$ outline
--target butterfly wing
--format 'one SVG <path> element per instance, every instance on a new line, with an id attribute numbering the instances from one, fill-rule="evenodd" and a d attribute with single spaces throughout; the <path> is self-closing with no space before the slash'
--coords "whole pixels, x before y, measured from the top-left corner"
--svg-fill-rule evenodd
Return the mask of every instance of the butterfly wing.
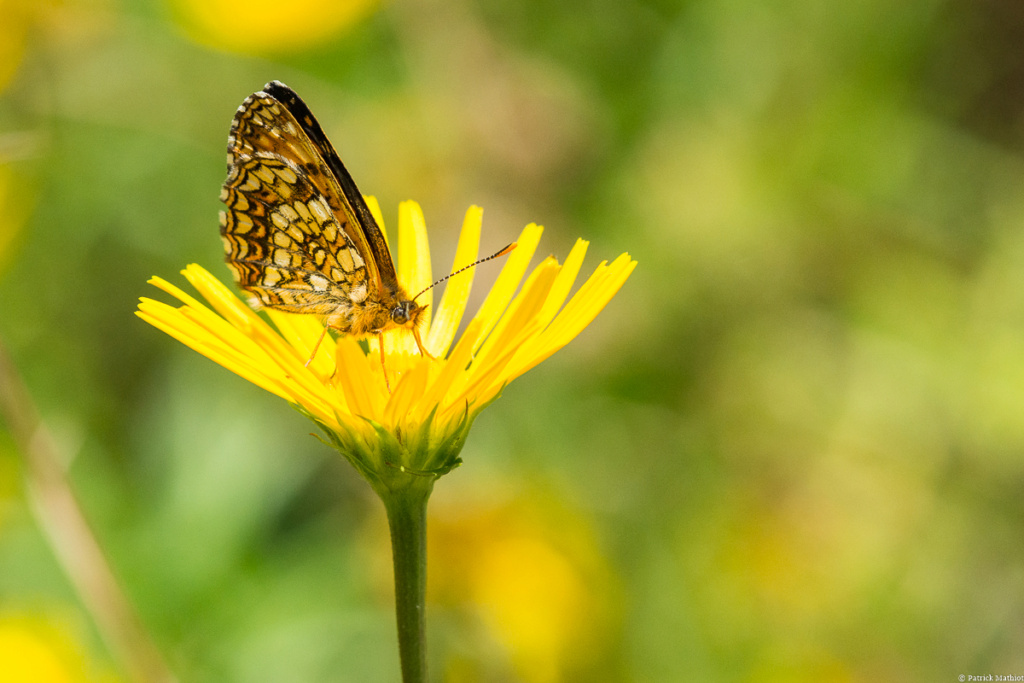
<path id="1" fill-rule="evenodd" d="M 365 264 L 330 211 L 326 201 L 309 182 L 296 175 L 294 169 L 280 159 L 252 157 L 239 160 L 232 168 L 222 194 L 227 209 L 221 213 L 221 232 L 229 264 L 240 286 L 253 294 L 263 305 L 294 313 L 309 313 L 326 316 L 366 299 L 369 281 Z"/>
<path id="2" fill-rule="evenodd" d="M 293 90 L 278 81 L 273 81 L 264 86 L 264 92 L 285 106 L 288 113 L 300 126 L 311 147 L 320 160 L 319 172 L 309 175 L 331 203 L 331 208 L 339 218 L 346 233 L 367 262 L 372 282 L 381 293 L 393 293 L 397 285 L 395 269 L 386 241 L 363 197 L 322 128 L 305 103 Z"/>
<path id="3" fill-rule="evenodd" d="M 233 120 L 228 147 L 228 176 L 220 196 L 227 209 L 221 213 L 221 231 L 229 263 L 240 285 L 252 293 L 264 305 L 291 312 L 336 315 L 365 300 L 372 289 L 380 293 L 381 273 L 366 240 L 353 239 L 364 233 L 357 227 L 360 211 L 353 208 L 315 145 L 286 106 L 265 92 L 258 92 L 246 99 Z M 370 213 L 348 177 L 365 215 Z M 384 273 L 394 272 L 388 253 Z"/>

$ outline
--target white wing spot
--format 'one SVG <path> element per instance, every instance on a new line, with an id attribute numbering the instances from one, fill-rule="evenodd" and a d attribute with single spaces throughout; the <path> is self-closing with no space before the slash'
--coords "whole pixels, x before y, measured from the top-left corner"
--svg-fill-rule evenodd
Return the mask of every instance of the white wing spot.
<path id="1" fill-rule="evenodd" d="M 350 289 L 349 293 L 349 297 L 353 303 L 361 303 L 367 298 L 367 288 L 365 284 L 361 284 Z"/>
<path id="2" fill-rule="evenodd" d="M 287 218 L 283 215 L 281 211 L 276 211 L 271 214 L 271 219 L 273 223 L 277 228 L 281 229 L 285 229 L 289 226 L 289 222 Z"/>
<path id="3" fill-rule="evenodd" d="M 265 165 L 260 164 L 255 170 L 255 174 L 266 183 L 273 184 L 275 177 L 274 172 L 272 169 Z"/>
<path id="4" fill-rule="evenodd" d="M 297 211 L 289 204 L 283 204 L 279 209 L 280 213 L 287 219 L 291 222 L 297 221 L 300 217 Z M 298 206 L 302 206 L 301 202 Z"/>
<path id="5" fill-rule="evenodd" d="M 332 217 L 326 205 L 325 205 L 322 199 L 317 198 L 309 202 L 309 208 L 321 224 L 322 223 L 327 221 Z"/>
<path id="6" fill-rule="evenodd" d="M 294 184 L 297 180 L 297 176 L 294 171 L 286 167 L 275 169 L 275 171 L 280 178 L 287 184 Z"/>
<path id="7" fill-rule="evenodd" d="M 323 226 L 323 235 L 327 242 L 333 244 L 336 240 L 338 236 L 337 224 L 332 221 Z"/>
<path id="8" fill-rule="evenodd" d="M 274 264 L 283 268 L 288 268 L 291 264 L 291 257 L 289 252 L 283 249 L 274 249 L 273 260 Z"/>
<path id="9" fill-rule="evenodd" d="M 343 270 L 347 272 L 351 272 L 354 270 L 353 257 L 355 254 L 354 250 L 346 248 L 341 248 L 336 255 L 336 260 Z"/>
<path id="10" fill-rule="evenodd" d="M 329 285 L 329 281 L 323 276 L 319 274 L 313 274 L 309 276 L 309 283 L 316 291 L 321 292 L 326 291 Z"/>

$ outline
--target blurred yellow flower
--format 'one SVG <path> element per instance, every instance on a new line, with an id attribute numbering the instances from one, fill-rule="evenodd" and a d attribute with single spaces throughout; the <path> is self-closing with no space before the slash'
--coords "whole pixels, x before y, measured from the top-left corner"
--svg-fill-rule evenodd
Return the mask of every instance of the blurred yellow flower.
<path id="1" fill-rule="evenodd" d="M 159 277 L 149 281 L 185 304 L 178 308 L 143 297 L 137 314 L 143 319 L 243 377 L 292 403 L 316 422 L 331 441 L 378 490 L 398 472 L 439 476 L 459 464 L 458 454 L 474 418 L 511 381 L 543 361 L 579 334 L 609 302 L 637 265 L 626 253 L 601 265 L 563 307 L 581 266 L 588 243 L 579 239 L 563 265 L 548 256 L 522 281 L 543 231 L 538 225 L 527 226 L 485 300 L 456 343 L 455 336 L 467 304 L 475 268 L 451 277 L 435 314 L 423 316 L 423 342 L 434 358 L 419 354 L 412 336 L 405 328 L 384 333 L 385 361 L 393 392 L 387 389 L 375 337 L 361 343 L 352 337 L 326 338 L 306 367 L 323 327 L 316 318 L 266 310 L 276 330 L 202 267 L 192 264 L 182 273 L 217 312 Z M 399 210 L 399 279 L 413 292 L 432 282 L 425 221 L 417 203 L 404 201 Z M 466 214 L 452 271 L 476 261 L 483 210 L 474 206 Z M 380 209 L 371 197 L 368 202 L 381 226 Z M 432 292 L 428 291 L 420 302 L 430 305 Z"/>
<path id="2" fill-rule="evenodd" d="M 116 680 L 107 672 L 99 671 L 97 666 L 87 661 L 80 644 L 67 626 L 36 615 L 7 615 L 0 618 L 0 679 L 5 683 L 87 683 L 112 682 Z"/>
<path id="3" fill-rule="evenodd" d="M 591 680 L 605 659 L 618 618 L 617 590 L 614 576 L 600 552 L 588 521 L 568 510 L 558 501 L 530 489 L 506 501 L 495 503 L 493 490 L 486 503 L 474 504 L 460 497 L 457 506 L 434 507 L 428 528 L 432 559 L 431 600 L 464 613 L 486 630 L 486 637 L 500 644 L 508 661 L 524 683 L 551 683 L 580 679 Z M 464 648 L 449 655 L 445 681 L 487 681 L 497 676 L 489 667 L 502 666 L 492 654 L 475 662 L 470 653 L 479 648 Z"/>
<path id="4" fill-rule="evenodd" d="M 4 90 L 11 80 L 19 67 L 27 45 L 29 32 L 36 17 L 40 4 L 35 0 L 0 0 L 0 91 Z"/>
<path id="5" fill-rule="evenodd" d="M 172 0 L 172 6 L 179 21 L 196 40 L 214 47 L 242 53 L 271 54 L 298 51 L 318 46 L 336 36 L 368 14 L 376 6 L 376 0 L 297 0 L 284 4 L 277 0 Z"/>

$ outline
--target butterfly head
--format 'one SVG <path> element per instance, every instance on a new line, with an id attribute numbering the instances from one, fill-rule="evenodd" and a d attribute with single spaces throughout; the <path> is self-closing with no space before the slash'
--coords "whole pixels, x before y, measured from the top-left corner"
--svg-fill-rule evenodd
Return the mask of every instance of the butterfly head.
<path id="1" fill-rule="evenodd" d="M 422 306 L 411 300 L 405 300 L 400 302 L 390 310 L 391 321 L 396 325 L 416 327 L 422 314 L 426 310 L 426 306 Z"/>
<path id="2" fill-rule="evenodd" d="M 412 331 L 414 338 L 421 355 L 427 358 L 434 359 L 434 357 L 425 347 L 419 331 L 419 326 L 420 318 L 426 310 L 427 306 L 418 304 L 413 300 L 400 300 L 390 311 L 391 322 L 398 326 L 410 327 Z"/>

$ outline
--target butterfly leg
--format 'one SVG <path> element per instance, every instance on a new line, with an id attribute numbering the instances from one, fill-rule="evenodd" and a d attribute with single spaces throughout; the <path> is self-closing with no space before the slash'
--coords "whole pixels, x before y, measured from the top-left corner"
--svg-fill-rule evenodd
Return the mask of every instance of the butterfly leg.
<path id="1" fill-rule="evenodd" d="M 380 352 L 382 370 L 384 377 L 386 386 L 389 394 L 391 393 L 391 390 L 386 368 L 385 359 L 385 354 L 383 336 L 383 332 L 378 332 L 377 335 Z"/>
<path id="2" fill-rule="evenodd" d="M 314 347 L 308 360 L 305 362 L 304 367 L 308 367 L 312 361 L 316 354 L 323 340 L 327 333 L 328 328 L 329 327 L 325 326 Z"/>
<path id="3" fill-rule="evenodd" d="M 432 360 L 437 360 L 434 356 L 427 351 L 422 341 L 420 333 L 418 327 L 413 326 L 412 329 L 413 335 L 421 355 Z"/>

